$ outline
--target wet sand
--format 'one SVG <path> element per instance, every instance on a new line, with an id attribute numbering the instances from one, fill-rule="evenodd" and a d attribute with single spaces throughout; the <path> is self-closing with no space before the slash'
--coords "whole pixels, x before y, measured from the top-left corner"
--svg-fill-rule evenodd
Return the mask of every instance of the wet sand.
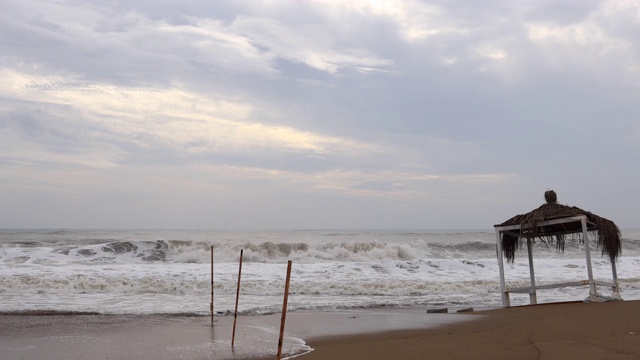
<path id="1" fill-rule="evenodd" d="M 231 345 L 233 316 L 215 316 L 215 326 L 211 327 L 210 316 L 149 315 L 105 315 L 39 312 L 18 314 L 0 314 L 0 359 L 6 360 L 21 359 L 184 359 L 243 359 L 274 358 L 277 352 L 281 315 L 277 314 L 271 315 L 238 317 L 234 349 Z M 299 355 L 312 350 L 302 339 L 326 336 L 333 334 L 352 335 L 375 332 L 426 328 L 461 321 L 462 317 L 451 315 L 428 316 L 421 309 L 376 309 L 324 312 L 297 312 L 288 314 L 283 349 L 284 355 Z"/>
<path id="2" fill-rule="evenodd" d="M 600 303 L 567 303 L 520 307 L 477 312 L 470 316 L 476 317 L 477 321 L 467 321 L 432 329 L 400 331 L 350 336 L 337 336 L 311 339 L 307 341 L 314 351 L 300 358 L 302 360 L 327 359 L 343 359 L 347 360 L 366 359 L 370 360 L 383 359 L 492 359 L 578 359 L 582 360 L 609 359 L 640 359 L 640 301 L 635 301 Z"/>
<path id="3" fill-rule="evenodd" d="M 0 320 L 0 358 L 8 360 L 19 359 L 181 359 L 209 358 L 202 356 L 210 354 L 214 359 L 215 348 L 210 344 L 215 331 L 200 318 L 172 316 L 102 315 L 1 315 Z"/>

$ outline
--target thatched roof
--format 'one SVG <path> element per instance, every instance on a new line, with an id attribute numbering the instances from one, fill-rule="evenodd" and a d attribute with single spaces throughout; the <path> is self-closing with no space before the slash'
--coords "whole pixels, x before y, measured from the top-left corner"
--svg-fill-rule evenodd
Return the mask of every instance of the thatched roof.
<path id="1" fill-rule="evenodd" d="M 520 232 L 502 232 L 501 242 L 504 255 L 510 263 L 514 261 L 516 251 L 526 239 L 540 239 L 547 243 L 555 244 L 559 252 L 564 250 L 566 235 L 570 235 L 571 239 L 582 241 L 582 226 L 580 221 L 576 221 L 544 226 L 537 225 L 544 221 L 559 219 L 584 214 L 587 218 L 587 232 L 596 235 L 597 241 L 597 247 L 602 250 L 602 255 L 607 254 L 613 262 L 621 253 L 621 235 L 619 229 L 612 221 L 576 207 L 558 204 L 556 193 L 552 190 L 545 193 L 546 203 L 528 213 L 515 216 L 495 227 L 514 225 L 520 225 Z"/>

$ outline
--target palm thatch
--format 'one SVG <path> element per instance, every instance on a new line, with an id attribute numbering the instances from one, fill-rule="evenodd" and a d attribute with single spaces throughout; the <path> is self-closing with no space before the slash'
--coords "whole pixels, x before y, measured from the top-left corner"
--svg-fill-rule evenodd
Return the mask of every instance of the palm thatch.
<path id="1" fill-rule="evenodd" d="M 497 226 L 520 225 L 520 232 L 502 232 L 501 242 L 504 255 L 509 263 L 514 261 L 516 251 L 526 239 L 539 239 L 549 244 L 555 244 L 558 251 L 564 251 L 566 236 L 582 241 L 582 225 L 580 221 L 551 225 L 539 226 L 540 222 L 580 215 L 585 215 L 587 219 L 587 232 L 596 236 L 597 246 L 602 252 L 603 257 L 606 253 L 613 263 L 621 253 L 621 233 L 616 224 L 612 221 L 576 207 L 572 207 L 557 203 L 557 194 L 552 190 L 545 193 L 546 203 L 530 212 L 525 214 L 517 215 Z"/>

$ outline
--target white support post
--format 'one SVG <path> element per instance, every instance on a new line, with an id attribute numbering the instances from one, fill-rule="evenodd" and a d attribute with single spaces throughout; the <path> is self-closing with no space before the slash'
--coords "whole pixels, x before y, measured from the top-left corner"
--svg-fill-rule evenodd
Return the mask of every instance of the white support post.
<path id="1" fill-rule="evenodd" d="M 592 300 L 596 300 L 596 288 L 593 277 L 592 264 L 591 259 L 590 248 L 590 244 L 588 235 L 586 221 L 586 217 L 581 220 L 584 242 L 585 250 L 587 266 L 589 286 L 589 296 Z"/>
<path id="2" fill-rule="evenodd" d="M 529 293 L 530 300 L 530 304 L 534 305 L 537 304 L 537 294 L 536 289 L 534 269 L 532 249 L 532 239 L 527 237 L 527 243 L 529 263 L 531 290 Z"/>
<path id="3" fill-rule="evenodd" d="M 611 259 L 612 269 L 612 273 L 614 286 L 612 290 L 612 298 L 616 299 L 617 300 L 621 300 L 622 298 L 620 294 L 616 268 L 615 261 L 616 260 Z"/>
<path id="4" fill-rule="evenodd" d="M 506 289 L 504 269 L 503 258 L 503 252 L 502 248 L 501 241 L 500 231 L 496 230 L 497 252 L 497 258 L 499 267 L 500 279 L 500 285 L 502 301 L 502 307 L 510 307 L 510 303 L 509 294 Z"/>

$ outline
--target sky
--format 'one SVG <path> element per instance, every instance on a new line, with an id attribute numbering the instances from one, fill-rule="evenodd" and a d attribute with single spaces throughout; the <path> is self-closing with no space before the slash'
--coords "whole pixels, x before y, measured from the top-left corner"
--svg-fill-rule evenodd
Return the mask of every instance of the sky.
<path id="1" fill-rule="evenodd" d="M 640 1 L 565 1 L 459 0 L 449 1 L 283 0 L 247 1 L 119 0 L 68 1 L 0 0 L 0 228 L 258 229 L 485 229 L 542 205 L 545 190 L 556 190 L 560 203 L 583 208 L 616 222 L 621 229 L 640 227 Z"/>

